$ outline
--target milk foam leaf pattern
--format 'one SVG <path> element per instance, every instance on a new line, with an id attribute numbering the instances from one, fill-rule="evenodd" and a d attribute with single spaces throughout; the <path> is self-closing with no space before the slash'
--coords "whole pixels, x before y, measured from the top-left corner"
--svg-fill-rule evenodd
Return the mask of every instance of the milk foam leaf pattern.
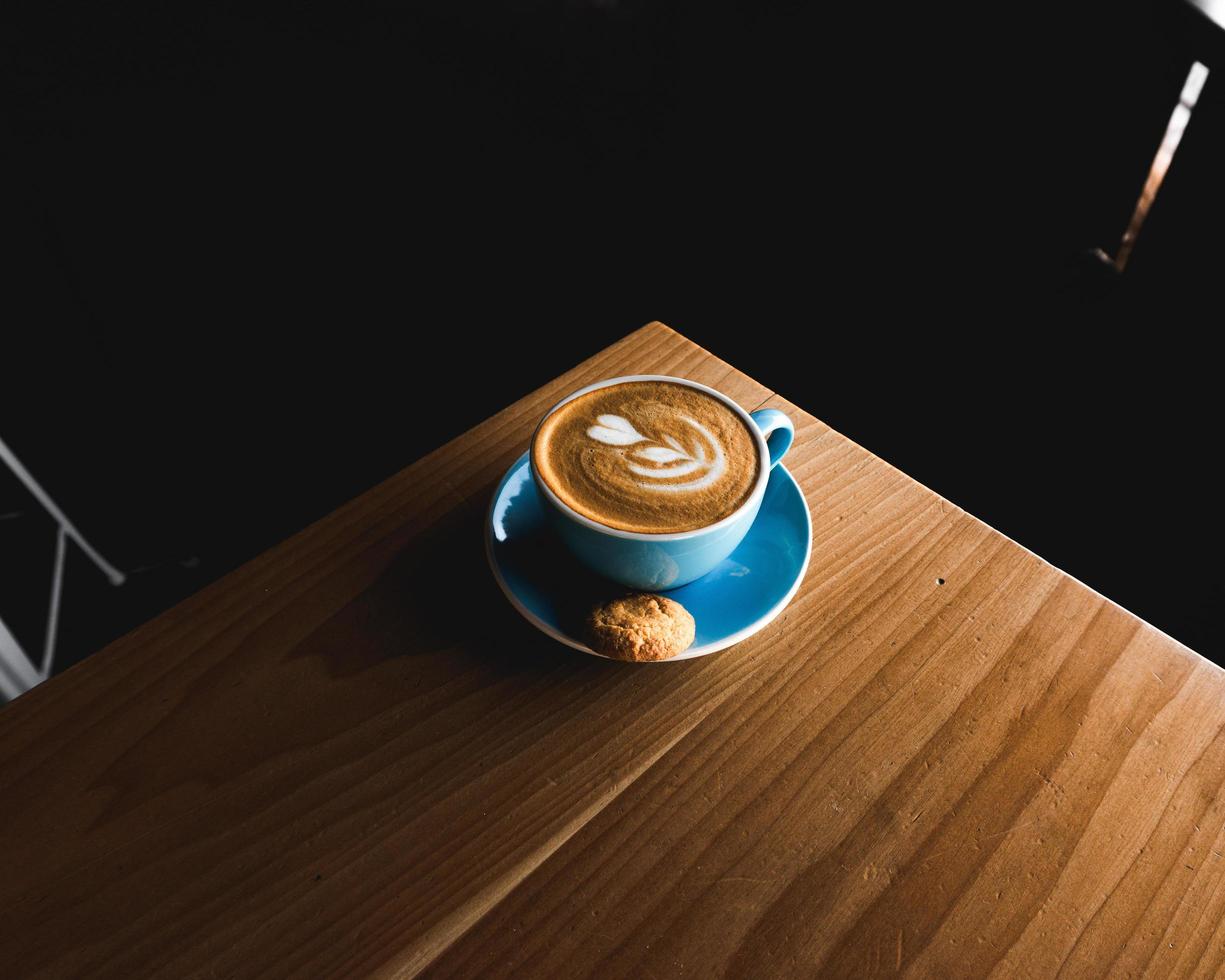
<path id="1" fill-rule="evenodd" d="M 673 462 L 680 459 L 690 459 L 694 458 L 684 452 L 660 446 L 652 446 L 635 452 L 635 455 L 649 461 L 662 464 Z"/>
<path id="2" fill-rule="evenodd" d="M 682 415 L 678 419 L 695 430 L 700 437 L 688 451 L 676 437 L 664 436 L 667 446 L 656 444 L 634 451 L 634 456 L 656 464 L 650 468 L 626 461 L 629 472 L 647 479 L 638 482 L 638 486 L 651 490 L 672 493 L 700 490 L 713 485 L 726 471 L 725 453 L 716 436 L 695 419 Z M 652 441 L 640 433 L 628 420 L 618 415 L 604 414 L 597 417 L 598 424 L 587 429 L 587 435 L 594 440 L 608 445 L 623 446 Z M 700 472 L 699 476 L 687 482 L 664 482 L 675 478 Z"/>
<path id="3" fill-rule="evenodd" d="M 647 441 L 647 437 L 638 432 L 629 421 L 618 415 L 605 414 L 599 416 L 597 420 L 599 424 L 588 429 L 587 433 L 589 437 L 605 444 L 619 446 L 632 445 L 643 441 Z"/>

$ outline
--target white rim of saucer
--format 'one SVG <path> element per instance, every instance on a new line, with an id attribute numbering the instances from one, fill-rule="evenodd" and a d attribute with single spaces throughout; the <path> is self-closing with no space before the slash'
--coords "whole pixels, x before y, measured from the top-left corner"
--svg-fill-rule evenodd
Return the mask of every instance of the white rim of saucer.
<path id="1" fill-rule="evenodd" d="M 687 531 L 662 533 L 628 531 L 598 522 L 576 511 L 559 498 L 532 469 L 532 478 L 536 486 L 566 517 L 592 529 L 611 536 L 638 541 L 671 541 L 682 540 L 730 525 L 743 515 L 744 511 L 763 495 L 771 470 L 769 448 L 765 437 L 748 412 L 728 396 L 704 384 L 680 377 L 659 375 L 629 375 L 599 381 L 578 389 L 552 406 L 543 416 L 533 431 L 527 453 L 530 468 L 533 447 L 540 429 L 549 418 L 564 405 L 589 392 L 619 384 L 644 381 L 670 382 L 694 388 L 710 394 L 735 412 L 742 420 L 756 441 L 761 469 L 752 492 L 736 510 L 713 524 Z"/>
<path id="2" fill-rule="evenodd" d="M 783 464 L 779 463 L 770 470 L 781 469 L 801 497 L 805 529 L 805 554 L 798 573 L 785 595 L 761 617 L 735 633 L 708 644 L 689 648 L 676 656 L 663 661 L 644 661 L 640 663 L 671 663 L 719 652 L 748 638 L 768 626 L 793 599 L 806 575 L 812 553 L 812 528 L 811 515 L 798 483 Z M 566 646 L 599 658 L 614 660 L 569 637 L 541 619 L 522 603 L 506 581 L 495 558 L 493 548 L 493 511 L 509 476 L 523 465 L 530 465 L 530 451 L 517 459 L 500 479 L 487 511 L 484 531 L 487 562 L 498 586 L 511 604 L 522 617 L 546 635 Z M 532 484 L 539 491 L 539 485 L 533 479 Z"/>

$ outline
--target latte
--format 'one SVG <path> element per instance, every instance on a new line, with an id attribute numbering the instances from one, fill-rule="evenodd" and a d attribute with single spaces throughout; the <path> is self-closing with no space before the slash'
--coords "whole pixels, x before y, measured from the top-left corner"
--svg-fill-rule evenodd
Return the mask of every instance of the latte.
<path id="1" fill-rule="evenodd" d="M 731 515 L 751 496 L 761 467 L 755 436 L 741 417 L 716 397 L 694 388 L 666 381 L 629 381 L 590 391 L 561 406 L 541 423 L 531 447 L 532 464 L 539 477 L 560 500 L 577 513 L 608 527 L 642 533 L 669 533 L 700 529 Z"/>

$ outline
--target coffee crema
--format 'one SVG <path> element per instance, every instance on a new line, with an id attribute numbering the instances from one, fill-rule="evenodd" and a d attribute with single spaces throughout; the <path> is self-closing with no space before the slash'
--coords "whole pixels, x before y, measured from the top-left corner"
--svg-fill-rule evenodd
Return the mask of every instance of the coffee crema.
<path id="1" fill-rule="evenodd" d="M 698 389 L 666 381 L 632 381 L 612 385 L 583 394 L 558 408 L 539 427 L 531 448 L 532 465 L 542 481 L 571 509 L 594 521 L 616 529 L 646 533 L 671 533 L 700 529 L 729 516 L 749 498 L 758 479 L 760 464 L 756 440 L 743 419 L 722 401 Z"/>

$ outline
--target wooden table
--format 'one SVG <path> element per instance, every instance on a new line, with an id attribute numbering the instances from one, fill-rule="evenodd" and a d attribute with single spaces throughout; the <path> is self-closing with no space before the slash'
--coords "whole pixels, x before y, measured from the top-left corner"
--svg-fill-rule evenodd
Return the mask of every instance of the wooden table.
<path id="1" fill-rule="evenodd" d="M 1215 667 L 659 323 L 642 329 L 0 712 L 0 973 L 7 977 L 537 976 L 621 978 L 827 976 L 1209 976 L 1225 965 L 1225 676 Z M 489 494 L 547 406 L 578 385 L 629 372 L 682 375 L 720 388 L 749 409 L 772 405 L 790 412 L 799 432 L 786 464 L 802 484 L 814 518 L 813 560 L 796 601 L 759 636 L 718 656 L 646 668 L 588 658 L 547 640 L 519 618 L 494 586 L 483 560 L 482 523 Z"/>

